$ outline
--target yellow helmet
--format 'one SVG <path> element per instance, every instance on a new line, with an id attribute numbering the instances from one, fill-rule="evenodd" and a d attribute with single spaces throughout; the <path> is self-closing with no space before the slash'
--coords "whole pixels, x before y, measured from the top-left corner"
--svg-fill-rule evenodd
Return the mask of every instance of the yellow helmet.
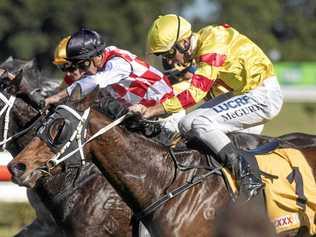
<path id="1" fill-rule="evenodd" d="M 149 53 L 157 53 L 166 52 L 170 50 L 174 45 L 176 43 L 182 40 L 191 36 L 192 32 L 191 28 L 191 24 L 185 19 L 179 16 L 172 14 L 167 14 L 169 15 L 160 16 L 155 20 L 150 29 L 148 33 L 147 40 L 147 45 Z"/>
<path id="2" fill-rule="evenodd" d="M 59 43 L 55 50 L 53 63 L 56 65 L 60 65 L 68 63 L 69 62 L 65 59 L 67 58 L 66 49 L 68 42 L 71 37 L 72 36 L 66 36 L 68 37 L 64 37 Z"/>

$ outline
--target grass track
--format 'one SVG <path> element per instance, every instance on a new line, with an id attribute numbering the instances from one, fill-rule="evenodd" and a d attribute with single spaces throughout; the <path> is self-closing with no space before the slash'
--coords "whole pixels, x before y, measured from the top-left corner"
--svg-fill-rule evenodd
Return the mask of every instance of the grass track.
<path id="1" fill-rule="evenodd" d="M 263 134 L 272 136 L 276 136 L 283 135 L 288 133 L 297 132 L 301 132 L 311 134 L 316 134 L 316 104 L 308 103 L 303 104 L 301 103 L 286 103 L 283 107 L 279 115 L 273 120 L 267 123 L 263 132 Z"/>
<path id="2" fill-rule="evenodd" d="M 10 203 L 0 202 L 0 236 L 3 237 L 11 237 L 15 234 L 26 224 L 31 223 L 35 216 L 35 214 L 33 210 L 28 203 Z"/>

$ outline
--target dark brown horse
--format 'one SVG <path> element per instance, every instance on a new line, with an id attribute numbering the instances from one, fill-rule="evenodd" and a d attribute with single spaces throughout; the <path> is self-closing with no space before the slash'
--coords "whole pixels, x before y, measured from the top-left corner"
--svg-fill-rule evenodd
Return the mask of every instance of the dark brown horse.
<path id="1" fill-rule="evenodd" d="M 151 204 L 162 197 L 167 199 L 177 192 L 170 193 L 185 184 L 197 183 L 177 197 L 170 200 L 145 216 L 139 215 L 153 236 L 214 236 L 214 220 L 219 210 L 224 209 L 231 200 L 222 178 L 206 168 L 207 164 L 204 155 L 195 150 L 184 151 L 177 155 L 178 161 L 186 166 L 205 167 L 199 169 L 195 168 L 181 171 L 167 149 L 161 145 L 140 135 L 131 133 L 119 127 L 114 127 L 85 145 L 81 157 L 93 161 L 99 168 L 134 212 L 140 214 Z M 56 148 L 59 146 L 63 147 L 70 142 L 71 138 L 78 137 L 75 132 L 77 125 L 86 127 L 88 138 L 97 132 L 103 127 L 111 123 L 109 119 L 92 108 L 87 122 L 83 115 L 87 113 L 87 108 L 91 105 L 94 98 L 93 93 L 80 102 L 77 101 L 80 96 L 80 90 L 76 89 L 71 99 L 70 107 L 59 107 L 48 119 L 38 132 L 37 137 L 33 138 L 31 142 L 8 166 L 13 175 L 15 182 L 32 187 L 36 185 L 38 179 L 44 175 L 43 170 L 61 161 L 66 154 L 62 153 L 63 148 L 56 154 Z M 316 146 L 312 146 L 314 137 L 307 148 L 302 150 L 315 174 L 316 162 L 315 156 Z M 82 135 L 86 133 L 79 129 L 76 133 Z M 290 137 L 289 141 L 298 138 Z M 51 160 L 54 156 L 57 160 Z M 80 114 L 72 110 L 77 110 Z"/>
<path id="2" fill-rule="evenodd" d="M 36 76 L 38 71 L 33 66 L 33 62 L 14 59 L 10 57 L 0 65 L 0 68 L 7 70 L 0 76 L 0 110 L 4 112 L 0 116 L 0 135 L 1 145 L 0 150 L 6 149 L 14 157 L 23 149 L 35 133 L 35 131 L 25 131 L 40 115 L 38 110 L 20 98 L 15 98 L 20 91 L 20 84 L 22 79 L 26 81 L 27 78 Z M 61 229 L 57 225 L 51 213 L 45 206 L 35 191 L 31 189 L 27 189 L 27 195 L 29 202 L 35 210 L 36 216 L 32 223 L 27 225 L 18 233 L 15 236 L 19 237 L 30 236 L 48 237 L 63 236 Z M 7 71 L 12 74 L 12 75 L 17 74 L 15 80 L 9 80 Z M 10 139 L 9 141 L 5 142 L 6 139 Z"/>
<path id="3" fill-rule="evenodd" d="M 34 207 L 38 217 L 32 224 L 27 226 L 19 233 L 15 236 L 31 236 L 42 237 L 75 236 L 131 236 L 131 227 L 130 223 L 131 211 L 118 195 L 96 167 L 93 163 L 88 163 L 81 167 L 69 167 L 61 172 L 52 177 L 45 177 L 34 189 L 28 189 L 28 194 L 30 201 Z M 6 122 L 5 115 L 8 111 L 9 119 L 7 123 L 8 129 L 6 137 L 9 138 L 15 134 L 20 132 L 29 127 L 39 116 L 39 112 L 30 105 L 20 98 L 16 98 L 12 104 L 11 110 L 5 110 L 3 116 L 0 117 L 0 136 L 3 141 L 4 129 Z M 0 79 L 3 87 L 1 93 L 3 100 L 0 100 L 0 110 L 6 106 L 6 102 L 14 96 L 7 92 L 16 92 L 15 95 L 20 93 L 19 89 L 22 73 L 15 80 L 9 81 L 5 78 Z M 26 132 L 6 143 L 6 149 L 14 156 L 22 150 L 35 134 L 35 130 L 31 129 Z"/>

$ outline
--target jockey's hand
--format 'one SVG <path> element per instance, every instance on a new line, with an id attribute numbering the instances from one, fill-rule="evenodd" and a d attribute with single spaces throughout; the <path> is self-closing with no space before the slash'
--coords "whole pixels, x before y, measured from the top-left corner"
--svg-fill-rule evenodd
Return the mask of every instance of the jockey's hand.
<path id="1" fill-rule="evenodd" d="M 46 98 L 45 101 L 45 107 L 48 107 L 50 105 L 54 105 L 60 103 L 60 101 L 68 96 L 67 90 L 65 89 L 61 91 L 56 94 Z"/>
<path id="2" fill-rule="evenodd" d="M 46 98 L 44 102 L 45 102 L 45 107 L 48 107 L 53 104 L 54 101 L 50 99 L 52 98 L 49 97 L 47 98 Z"/>
<path id="3" fill-rule="evenodd" d="M 157 104 L 151 107 L 146 108 L 146 110 L 144 114 L 143 115 L 144 119 L 145 118 L 157 117 L 166 113 L 163 106 L 161 104 Z"/>
<path id="4" fill-rule="evenodd" d="M 32 104 L 37 108 L 41 110 L 42 109 L 45 107 L 45 98 L 41 95 L 40 90 L 36 89 L 37 90 L 34 90 L 28 94 L 29 100 L 30 98 L 31 104 Z"/>
<path id="5" fill-rule="evenodd" d="M 136 104 L 131 106 L 127 109 L 131 112 L 136 114 L 140 114 L 143 118 L 143 116 L 147 108 L 144 105 L 140 104 Z"/>
<path id="6" fill-rule="evenodd" d="M 137 104 L 129 107 L 129 111 L 136 113 L 137 113 L 141 114 L 143 118 L 149 118 L 161 115 L 165 113 L 165 111 L 162 105 L 160 104 L 154 105 L 156 106 L 149 107 L 147 108 L 146 106 L 139 104 Z"/>

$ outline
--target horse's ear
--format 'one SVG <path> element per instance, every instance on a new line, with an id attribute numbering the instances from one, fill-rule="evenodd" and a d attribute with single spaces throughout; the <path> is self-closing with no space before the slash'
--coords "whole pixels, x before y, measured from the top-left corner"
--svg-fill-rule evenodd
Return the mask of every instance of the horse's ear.
<path id="1" fill-rule="evenodd" d="M 2 77 L 6 79 L 3 79 L 3 84 L 6 80 L 6 85 L 4 89 L 10 94 L 13 95 L 15 95 L 20 91 L 21 83 L 23 76 L 23 70 L 20 70 L 15 76 L 9 72 L 7 71 L 3 74 L 6 74 Z"/>
<path id="2" fill-rule="evenodd" d="M 33 68 L 36 64 L 36 60 L 34 59 L 28 61 L 23 65 L 23 69 L 29 69 Z"/>
<path id="3" fill-rule="evenodd" d="M 72 102 L 79 102 L 82 98 L 82 90 L 80 84 L 77 84 L 74 88 L 70 96 L 69 95 L 69 100 Z"/>
<path id="4" fill-rule="evenodd" d="M 21 69 L 17 74 L 13 80 L 13 83 L 18 89 L 20 85 L 23 78 L 23 69 Z"/>
<path id="5" fill-rule="evenodd" d="M 91 106 L 94 102 L 98 94 L 99 90 L 99 86 L 96 87 L 84 97 L 80 103 L 80 108 L 78 109 L 83 110 L 84 110 Z"/>
<path id="6" fill-rule="evenodd" d="M 2 65 L 13 61 L 13 57 L 11 56 L 9 56 L 1 65 L 2 67 Z"/>
<path id="7" fill-rule="evenodd" d="M 79 103 L 75 103 L 75 109 L 77 109 L 79 111 L 83 111 L 89 107 L 93 104 L 97 95 L 99 91 L 99 86 L 95 87 L 90 93 L 83 97 L 80 90 L 80 94 L 79 96 L 75 96 L 77 97 L 76 99 L 80 99 L 78 98 L 81 97 L 79 102 L 78 100 L 76 101 Z M 75 92 L 73 93 L 77 93 L 79 92 Z"/>

